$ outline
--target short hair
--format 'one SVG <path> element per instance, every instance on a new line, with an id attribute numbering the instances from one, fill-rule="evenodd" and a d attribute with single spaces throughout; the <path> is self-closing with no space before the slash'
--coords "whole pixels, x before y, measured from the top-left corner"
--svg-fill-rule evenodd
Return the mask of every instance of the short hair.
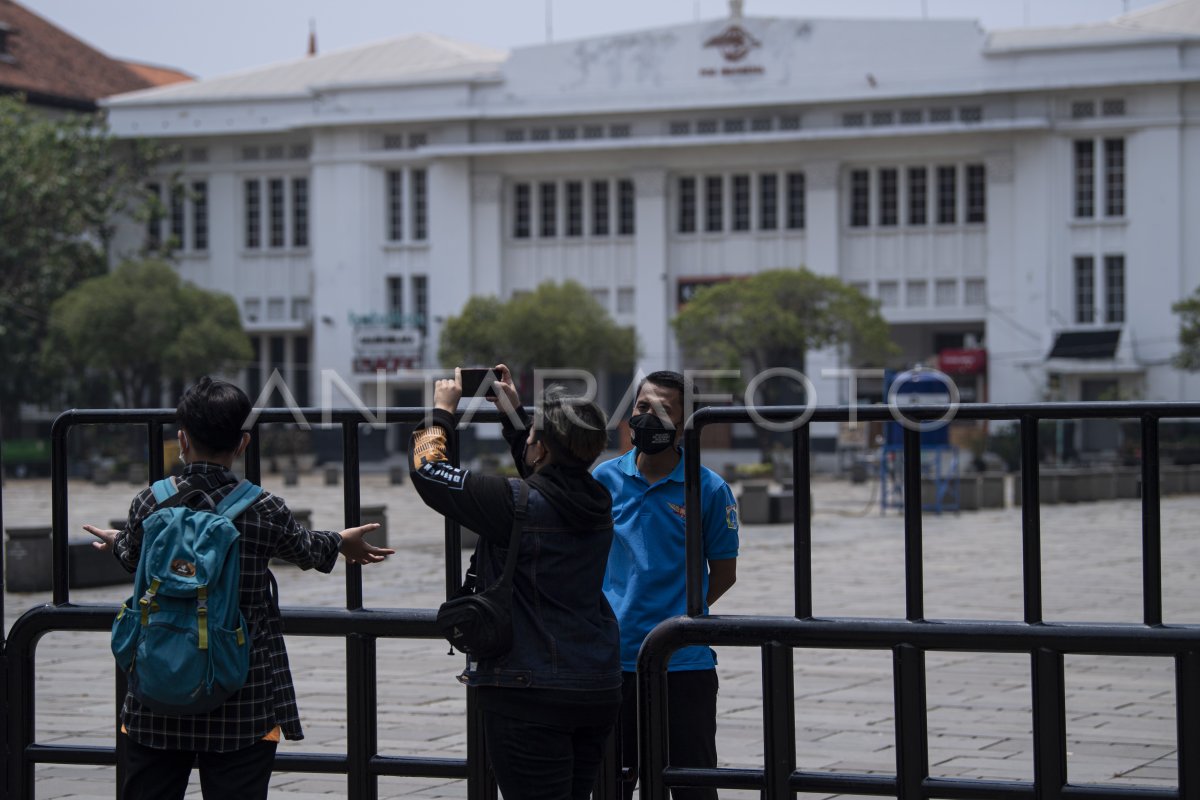
<path id="1" fill-rule="evenodd" d="M 569 466 L 589 467 L 604 450 L 608 444 L 607 416 L 596 402 L 568 393 L 563 387 L 555 385 L 547 388 L 543 396 L 539 440 L 545 444 L 555 462 Z"/>
<path id="2" fill-rule="evenodd" d="M 234 452 L 241 440 L 244 424 L 252 409 L 251 401 L 240 388 L 228 382 L 205 376 L 185 391 L 180 400 L 176 412 L 176 422 L 203 452 L 214 455 Z"/>
<path id="3" fill-rule="evenodd" d="M 678 372 L 667 370 L 660 370 L 648 374 L 639 382 L 635 396 L 640 395 L 642 389 L 646 383 L 665 388 L 675 389 L 679 393 L 680 401 L 680 409 L 684 417 L 687 418 L 687 409 L 682 408 L 688 397 L 687 384 L 685 376 Z"/>

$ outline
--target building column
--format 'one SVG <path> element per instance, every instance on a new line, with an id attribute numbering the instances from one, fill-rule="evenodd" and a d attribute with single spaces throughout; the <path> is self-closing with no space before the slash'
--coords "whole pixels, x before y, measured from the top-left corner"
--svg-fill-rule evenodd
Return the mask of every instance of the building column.
<path id="1" fill-rule="evenodd" d="M 840 218 L 840 208 L 841 198 L 839 190 L 840 162 L 835 161 L 818 161 L 805 164 L 806 181 L 806 268 L 817 274 L 827 276 L 839 276 L 841 272 L 839 247 L 841 231 Z"/>
<path id="2" fill-rule="evenodd" d="M 503 178 L 500 174 L 486 173 L 471 175 L 472 223 L 472 241 L 482 244 L 473 251 L 473 271 L 471 277 L 475 294 L 501 297 L 504 288 L 503 277 L 504 226 L 503 217 Z"/>
<path id="3" fill-rule="evenodd" d="M 986 175 L 986 208 L 987 220 L 984 347 L 990 352 L 1003 352 L 1020 349 L 1003 343 L 1001 327 L 993 309 L 1014 306 L 1017 302 L 1019 272 L 1015 267 L 1016 256 L 1014 246 L 1017 236 L 1013 213 L 1015 200 L 1014 186 L 1015 164 L 1013 156 L 1010 152 L 998 152 L 985 155 Z M 1000 375 L 989 357 L 985 373 L 986 396 L 980 397 L 979 401 L 994 401 L 1021 402 L 1030 399 L 1020 394 L 1014 394 L 1012 381 L 993 380 Z"/>
<path id="4" fill-rule="evenodd" d="M 444 319 L 459 314 L 473 293 L 472 272 L 472 232 L 473 227 L 472 186 L 469 163 L 466 158 L 440 159 L 431 165 L 429 171 L 429 230 L 431 254 L 428 282 L 429 301 L 428 337 L 424 345 L 423 363 L 426 368 L 437 367 L 437 350 Z"/>
<path id="5" fill-rule="evenodd" d="M 633 172 L 636 198 L 635 241 L 635 255 L 637 282 L 635 294 L 635 311 L 636 329 L 641 350 L 638 367 L 645 372 L 682 366 L 669 324 L 676 311 L 673 299 L 673 277 L 668 274 L 667 255 L 668 216 L 666 183 L 668 174 L 663 169 L 640 169 Z"/>

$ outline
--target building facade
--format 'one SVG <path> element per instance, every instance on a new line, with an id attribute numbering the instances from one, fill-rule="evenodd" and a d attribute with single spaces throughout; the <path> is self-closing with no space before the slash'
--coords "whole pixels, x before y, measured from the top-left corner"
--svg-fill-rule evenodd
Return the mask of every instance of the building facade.
<path id="1" fill-rule="evenodd" d="M 178 143 L 177 183 L 157 186 L 170 213 L 150 226 L 126 225 L 120 242 L 132 254 L 149 238 L 173 237 L 184 278 L 235 294 L 257 352 L 244 377 L 253 389 L 277 369 L 301 403 L 317 403 L 340 380 L 366 403 L 419 404 L 423 368 L 435 367 L 439 328 L 474 295 L 514 296 L 548 280 L 581 282 L 618 322 L 636 327 L 645 370 L 686 365 L 670 333 L 669 320 L 694 291 L 708 284 L 772 268 L 800 266 L 844 279 L 878 300 L 903 353 L 897 365 L 938 364 L 956 377 L 964 399 L 1000 402 L 1121 398 L 1176 400 L 1198 396 L 1200 381 L 1170 367 L 1179 325 L 1169 306 L 1200 285 L 1200 281 L 1200 0 L 1173 0 L 1087 27 L 987 32 L 971 21 L 758 18 L 739 15 L 679 26 L 498 52 L 431 36 L 414 36 L 211 80 L 118 96 L 106 105 L 119 135 L 156 137 Z M 831 351 L 809 355 L 807 367 L 822 405 L 848 401 L 848 381 L 828 374 L 842 359 Z"/>

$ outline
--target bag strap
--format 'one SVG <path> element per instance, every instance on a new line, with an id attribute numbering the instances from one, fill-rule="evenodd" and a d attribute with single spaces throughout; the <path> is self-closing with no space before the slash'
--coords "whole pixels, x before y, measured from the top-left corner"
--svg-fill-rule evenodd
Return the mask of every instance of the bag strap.
<path id="1" fill-rule="evenodd" d="M 527 516 L 529 488 L 527 482 L 522 479 L 518 489 L 518 495 L 514 507 L 514 514 L 507 556 L 502 576 L 494 586 L 502 591 L 510 589 L 513 576 L 515 572 L 523 524 Z"/>
<path id="2" fill-rule="evenodd" d="M 152 511 L 179 506 L 190 506 L 191 500 L 198 496 L 202 498 L 209 509 L 213 509 L 214 505 L 207 493 L 200 489 L 188 487 L 185 481 L 183 485 L 185 491 L 180 491 L 173 478 L 166 478 L 156 482 L 152 486 L 156 503 Z"/>
<path id="3" fill-rule="evenodd" d="M 247 480 L 243 479 L 237 485 L 216 507 L 215 512 L 224 516 L 231 521 L 235 519 L 258 500 L 262 493 L 261 488 Z"/>

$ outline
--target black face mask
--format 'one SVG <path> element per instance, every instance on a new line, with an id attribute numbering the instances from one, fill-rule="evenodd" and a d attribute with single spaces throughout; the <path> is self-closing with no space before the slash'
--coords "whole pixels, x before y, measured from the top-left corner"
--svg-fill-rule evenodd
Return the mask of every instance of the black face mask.
<path id="1" fill-rule="evenodd" d="M 658 416 L 648 413 L 631 416 L 629 422 L 632 442 L 635 448 L 648 455 L 653 455 L 662 452 L 673 445 L 675 437 L 675 431 L 668 428 Z"/>

